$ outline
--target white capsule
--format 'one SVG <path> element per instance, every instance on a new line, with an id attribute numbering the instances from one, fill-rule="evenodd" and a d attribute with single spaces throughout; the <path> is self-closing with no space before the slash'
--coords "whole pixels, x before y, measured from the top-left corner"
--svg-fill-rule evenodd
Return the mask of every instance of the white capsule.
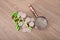
<path id="1" fill-rule="evenodd" d="M 35 21 L 35 19 L 33 18 L 31 18 L 31 21 Z"/>
<path id="2" fill-rule="evenodd" d="M 26 18 L 26 13 L 25 13 L 21 11 L 21 12 L 18 13 L 18 17 L 25 18 Z"/>
<path id="3" fill-rule="evenodd" d="M 24 12 L 21 16 L 22 18 L 26 18 L 26 14 Z"/>
<path id="4" fill-rule="evenodd" d="M 31 17 L 28 17 L 25 19 L 25 23 L 26 21 L 27 23 L 31 21 L 30 18 Z"/>
<path id="5" fill-rule="evenodd" d="M 22 27 L 23 29 L 27 27 L 25 26 L 24 24 Z"/>
<path id="6" fill-rule="evenodd" d="M 34 27 L 32 26 L 34 26 L 34 22 L 30 22 L 29 25 L 30 26 Z"/>
<path id="7" fill-rule="evenodd" d="M 28 28 L 26 28 L 27 33 L 28 32 L 30 32 L 32 31 Z"/>
<path id="8" fill-rule="evenodd" d="M 23 22 L 19 22 L 19 26 L 22 26 L 23 24 Z"/>
<path id="9" fill-rule="evenodd" d="M 18 16 L 19 18 L 22 14 L 22 11 L 18 12 Z"/>
<path id="10" fill-rule="evenodd" d="M 24 29 L 23 27 L 22 32 L 27 32 L 25 27 Z"/>

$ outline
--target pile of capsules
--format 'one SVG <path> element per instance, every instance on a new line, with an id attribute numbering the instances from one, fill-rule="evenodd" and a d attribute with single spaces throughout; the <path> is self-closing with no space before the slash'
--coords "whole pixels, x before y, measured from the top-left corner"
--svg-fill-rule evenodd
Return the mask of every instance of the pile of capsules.
<path id="1" fill-rule="evenodd" d="M 16 28 L 16 30 L 19 30 L 17 31 L 22 30 L 22 32 L 31 32 L 31 31 L 34 27 L 34 23 L 35 19 L 26 15 L 27 14 L 21 11 L 17 12 L 19 11 L 16 11 L 12 13 L 12 18 L 14 21 Z"/>

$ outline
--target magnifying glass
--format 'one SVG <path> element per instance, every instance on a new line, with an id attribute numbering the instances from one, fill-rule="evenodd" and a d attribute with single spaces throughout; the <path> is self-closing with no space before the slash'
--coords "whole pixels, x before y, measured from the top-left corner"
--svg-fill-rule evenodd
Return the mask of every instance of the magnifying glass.
<path id="1" fill-rule="evenodd" d="M 46 17 L 42 16 L 38 16 L 35 10 L 31 4 L 29 4 L 29 7 L 32 13 L 34 14 L 35 18 L 35 24 L 39 30 L 44 29 L 47 27 L 48 23 L 48 21 Z"/>

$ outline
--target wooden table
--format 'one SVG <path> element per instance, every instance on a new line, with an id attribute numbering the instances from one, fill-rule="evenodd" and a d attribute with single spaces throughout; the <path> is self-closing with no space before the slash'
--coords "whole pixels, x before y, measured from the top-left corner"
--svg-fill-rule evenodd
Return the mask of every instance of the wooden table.
<path id="1" fill-rule="evenodd" d="M 60 40 L 60 0 L 0 0 L 0 40 Z M 45 16 L 48 20 L 48 27 L 44 30 L 33 29 L 32 32 L 28 33 L 24 33 L 20 31 L 16 31 L 15 25 L 12 19 L 11 20 L 11 15 L 13 11 L 20 10 L 24 11 L 25 13 L 26 11 L 26 14 L 32 17 L 34 17 L 34 16 L 31 11 L 30 11 L 28 7 L 28 3 L 31 3 L 35 9 L 38 15 L 41 16 Z"/>

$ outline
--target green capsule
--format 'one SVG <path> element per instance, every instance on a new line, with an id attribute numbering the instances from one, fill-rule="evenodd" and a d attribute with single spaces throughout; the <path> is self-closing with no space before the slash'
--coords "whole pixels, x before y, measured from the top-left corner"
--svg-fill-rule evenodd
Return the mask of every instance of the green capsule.
<path id="1" fill-rule="evenodd" d="M 19 21 L 19 18 L 14 18 L 14 21 L 17 22 Z"/>
<path id="2" fill-rule="evenodd" d="M 18 15 L 18 11 L 16 11 L 12 13 L 12 16 L 16 18 Z"/>
<path id="3" fill-rule="evenodd" d="M 29 29 L 32 30 L 32 26 L 29 26 Z"/>
<path id="4" fill-rule="evenodd" d="M 20 28 L 17 22 L 15 22 L 17 32 L 18 30 L 19 32 Z"/>

